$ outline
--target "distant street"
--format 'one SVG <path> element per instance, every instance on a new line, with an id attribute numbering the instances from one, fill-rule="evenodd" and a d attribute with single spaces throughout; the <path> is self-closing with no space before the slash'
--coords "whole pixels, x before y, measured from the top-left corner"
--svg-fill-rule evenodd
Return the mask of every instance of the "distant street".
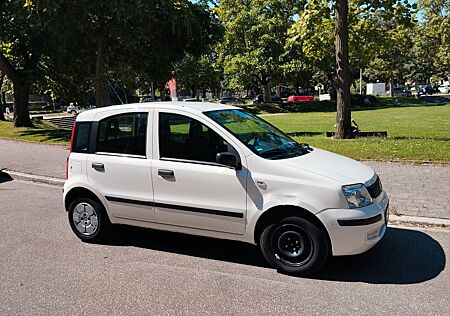
<path id="1" fill-rule="evenodd" d="M 232 314 L 261 315 L 307 315 L 311 314 L 332 315 L 375 315 L 379 314 L 408 315 L 446 315 L 450 309 L 450 271 L 446 262 L 450 252 L 450 229 L 414 229 L 392 226 L 380 244 L 364 255 L 332 259 L 318 276 L 308 279 L 285 276 L 266 266 L 256 247 L 240 243 L 135 228 L 121 227 L 116 230 L 116 237 L 107 245 L 91 245 L 80 242 L 71 231 L 63 208 L 61 188 L 15 181 L 0 182 L 0 254 L 0 315 L 72 315 L 76 314 L 117 315 L 146 314 L 153 315 L 198 314 L 228 315 Z"/>

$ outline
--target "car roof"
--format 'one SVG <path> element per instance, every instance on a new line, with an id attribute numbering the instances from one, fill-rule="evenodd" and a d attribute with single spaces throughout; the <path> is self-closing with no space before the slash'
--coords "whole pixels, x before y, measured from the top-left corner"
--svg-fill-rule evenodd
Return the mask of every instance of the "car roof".
<path id="1" fill-rule="evenodd" d="M 141 103 L 136 103 L 110 106 L 88 110 L 81 113 L 77 116 L 77 121 L 95 121 L 96 115 L 105 112 L 120 112 L 120 110 L 134 110 L 138 112 L 141 111 L 148 111 L 152 109 L 182 109 L 188 112 L 195 113 L 199 114 L 207 111 L 222 110 L 241 109 L 238 107 L 218 103 L 204 102 L 143 102 Z"/>

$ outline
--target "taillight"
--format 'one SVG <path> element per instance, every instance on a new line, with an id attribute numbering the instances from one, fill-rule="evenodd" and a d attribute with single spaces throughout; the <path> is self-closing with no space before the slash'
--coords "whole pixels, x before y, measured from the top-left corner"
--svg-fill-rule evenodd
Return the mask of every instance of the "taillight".
<path id="1" fill-rule="evenodd" d="M 74 136 L 75 131 L 76 123 L 74 122 L 72 129 L 70 145 L 69 150 L 69 155 L 67 156 L 66 163 L 66 170 L 65 174 L 67 180 L 68 178 L 68 172 L 70 153 L 72 152 Z"/>

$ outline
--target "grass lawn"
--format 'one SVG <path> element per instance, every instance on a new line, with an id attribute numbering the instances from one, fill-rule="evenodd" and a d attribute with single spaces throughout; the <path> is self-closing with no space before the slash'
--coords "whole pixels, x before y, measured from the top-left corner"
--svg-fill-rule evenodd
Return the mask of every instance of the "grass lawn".
<path id="1" fill-rule="evenodd" d="M 333 131 L 335 122 L 335 112 L 294 113 L 262 116 L 267 120 L 284 131 L 294 136 L 297 141 L 358 159 L 392 159 L 423 161 L 450 162 L 450 104 L 442 106 L 400 107 L 369 110 L 352 111 L 352 117 L 359 126 L 361 131 L 388 131 L 388 138 L 363 138 L 351 140 L 337 140 L 327 139 L 324 134 L 327 131 Z"/>
<path id="2" fill-rule="evenodd" d="M 66 144 L 64 145 L 70 144 L 71 130 L 57 128 L 50 124 L 33 120 L 33 124 L 35 125 L 35 128 L 13 128 L 13 123 L 10 121 L 5 122 L 0 120 L 0 138 L 21 140 L 28 141 L 47 143 L 58 144 Z"/>

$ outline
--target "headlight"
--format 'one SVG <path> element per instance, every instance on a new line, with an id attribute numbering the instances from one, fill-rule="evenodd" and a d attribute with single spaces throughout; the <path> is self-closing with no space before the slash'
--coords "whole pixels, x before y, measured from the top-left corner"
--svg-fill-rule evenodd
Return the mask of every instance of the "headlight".
<path id="1" fill-rule="evenodd" d="M 358 208 L 367 206 L 372 204 L 373 202 L 371 197 L 368 191 L 364 185 L 362 184 L 357 184 L 353 185 L 350 185 L 342 186 L 342 189 L 345 196 L 348 202 L 349 207 L 352 208 Z"/>

